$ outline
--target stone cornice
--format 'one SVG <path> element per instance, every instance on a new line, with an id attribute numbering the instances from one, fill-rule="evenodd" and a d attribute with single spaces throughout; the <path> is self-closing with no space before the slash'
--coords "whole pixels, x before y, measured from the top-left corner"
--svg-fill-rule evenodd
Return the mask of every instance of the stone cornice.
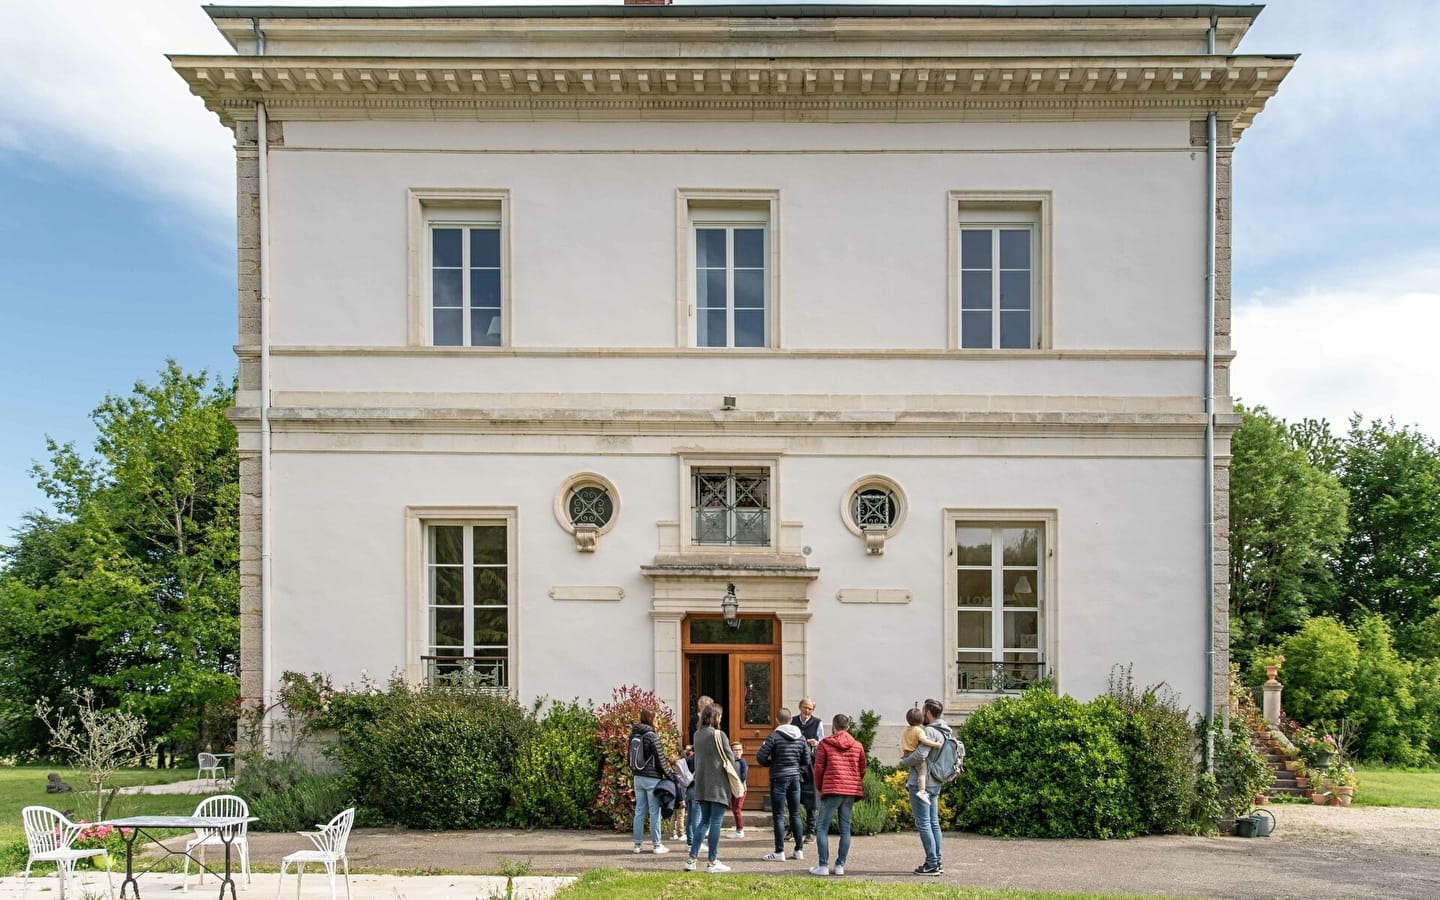
<path id="1" fill-rule="evenodd" d="M 1295 62 L 1288 56 L 1213 56 L 977 58 L 962 57 L 792 58 L 778 60 L 743 58 L 530 59 L 175 56 L 171 64 L 226 125 L 255 117 L 255 105 L 263 100 L 271 119 L 531 120 L 535 119 L 785 121 L 840 122 L 1193 118 L 1213 110 L 1230 122 L 1234 138 L 1248 126 Z"/>
<path id="2" fill-rule="evenodd" d="M 1186 361 L 1203 360 L 1206 354 L 1201 350 L 1066 348 L 1003 350 L 900 348 L 802 348 L 756 349 L 728 348 L 723 351 L 699 348 L 663 347 L 446 347 L 424 346 L 280 345 L 271 347 L 271 356 L 305 358 L 467 358 L 479 360 L 489 358 L 640 359 L 697 359 L 738 358 L 769 359 L 834 359 L 1014 361 L 1077 360 Z M 239 358 L 258 358 L 261 350 L 257 345 L 233 345 L 233 352 Z M 1217 352 L 1217 358 L 1227 362 L 1235 357 L 1235 351 Z"/>

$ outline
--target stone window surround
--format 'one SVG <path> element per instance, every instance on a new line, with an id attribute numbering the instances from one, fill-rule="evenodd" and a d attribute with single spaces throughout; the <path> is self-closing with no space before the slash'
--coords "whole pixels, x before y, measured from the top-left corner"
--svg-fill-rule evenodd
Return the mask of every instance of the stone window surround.
<path id="1" fill-rule="evenodd" d="M 680 188 L 676 192 L 676 228 L 675 235 L 677 284 L 676 346 L 720 353 L 733 352 L 738 348 L 698 348 L 696 337 L 695 256 L 693 230 L 696 213 L 710 211 L 721 213 L 728 209 L 764 212 L 767 243 L 766 346 L 762 348 L 739 348 L 744 352 L 753 353 L 781 349 L 780 321 L 780 243 L 779 189 L 714 189 Z"/>
<path id="2" fill-rule="evenodd" d="M 595 539 L 612 531 L 621 514 L 621 501 L 620 494 L 614 483 L 604 476 L 594 472 L 588 471 L 574 474 L 564 481 L 554 496 L 553 507 L 557 521 L 562 529 L 577 539 L 577 550 L 584 552 L 593 551 Z M 584 487 L 597 487 L 603 489 L 609 496 L 613 507 L 611 516 L 605 524 L 597 528 L 578 529 L 569 516 L 568 505 L 570 493 Z"/>
<path id="3" fill-rule="evenodd" d="M 429 640 L 425 578 L 425 529 L 429 525 L 503 523 L 506 528 L 507 551 L 508 603 L 508 690 L 512 697 L 521 696 L 522 668 L 520 664 L 518 635 L 521 624 L 519 597 L 518 506 L 407 506 L 404 510 L 405 554 L 405 679 L 412 685 L 423 684 L 427 678 L 422 658 L 428 650 Z"/>
<path id="4" fill-rule="evenodd" d="M 947 193 L 947 282 L 948 286 L 947 321 L 948 328 L 947 345 L 950 350 L 960 350 L 960 230 L 965 221 L 982 222 L 984 211 L 1029 212 L 1035 215 L 1035 245 L 1032 249 L 1034 272 L 1034 295 L 1032 299 L 1032 329 L 1037 338 L 1035 347 L 1024 349 L 976 349 L 969 352 L 1011 355 L 1032 353 L 1054 348 L 1053 309 L 1053 193 L 1047 190 L 1024 191 L 1018 190 L 980 191 L 952 190 Z M 979 217 L 971 219 L 975 213 L 982 213 Z"/>
<path id="5" fill-rule="evenodd" d="M 842 494 L 840 500 L 840 512 L 843 523 L 852 534 L 864 538 L 870 555 L 879 555 L 883 553 L 884 543 L 901 530 L 908 514 L 908 499 L 903 487 L 895 480 L 884 475 L 873 474 L 860 477 L 851 483 Z M 868 533 L 855 522 L 852 513 L 852 500 L 859 491 L 872 488 L 886 491 L 892 495 L 898 508 L 895 521 L 881 533 Z"/>
<path id="6" fill-rule="evenodd" d="M 944 680 L 944 703 L 947 712 L 965 715 L 992 701 L 999 695 L 986 693 L 960 693 L 955 688 L 957 671 L 956 654 L 958 624 L 955 617 L 953 602 L 957 591 L 955 528 L 962 523 L 975 523 L 992 525 L 1009 524 L 1037 526 L 1041 529 L 1043 557 L 1039 565 L 1044 587 L 1040 613 L 1043 636 L 1042 656 L 1047 676 L 1051 678 L 1058 693 L 1062 690 L 1061 674 L 1058 665 L 1059 628 L 1058 611 L 1059 588 L 1056 537 L 1058 530 L 1058 510 L 1037 508 L 982 508 L 946 507 L 943 511 L 944 544 L 946 552 L 943 558 L 946 600 L 941 609 L 945 641 Z"/>
<path id="7" fill-rule="evenodd" d="M 781 499 L 780 484 L 779 453 L 722 453 L 718 454 L 684 453 L 679 456 L 679 495 L 682 506 L 679 517 L 679 552 L 684 555 L 748 555 L 773 556 L 779 552 Z M 695 469 L 718 468 L 769 468 L 769 539 L 767 545 L 719 544 L 694 544 L 694 494 L 693 475 Z"/>
<path id="8" fill-rule="evenodd" d="M 463 349 L 479 352 L 503 350 L 512 347 L 512 269 L 510 206 L 509 189 L 471 188 L 412 188 L 407 189 L 407 303 L 408 345 L 412 347 L 433 347 L 430 324 L 428 225 L 433 218 L 450 214 L 463 221 L 466 213 L 487 213 L 487 219 L 498 211 L 501 269 L 501 341 L 498 347 L 467 347 Z M 438 350 L 454 350 L 454 347 L 434 347 Z"/>

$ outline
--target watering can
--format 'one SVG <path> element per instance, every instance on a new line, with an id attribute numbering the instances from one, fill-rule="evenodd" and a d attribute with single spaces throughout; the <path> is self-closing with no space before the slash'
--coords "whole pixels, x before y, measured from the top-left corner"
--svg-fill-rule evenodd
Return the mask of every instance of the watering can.
<path id="1" fill-rule="evenodd" d="M 1269 809 L 1255 809 L 1250 815 L 1236 818 L 1235 833 L 1237 837 L 1268 837 L 1273 833 L 1276 823 L 1276 816 Z"/>

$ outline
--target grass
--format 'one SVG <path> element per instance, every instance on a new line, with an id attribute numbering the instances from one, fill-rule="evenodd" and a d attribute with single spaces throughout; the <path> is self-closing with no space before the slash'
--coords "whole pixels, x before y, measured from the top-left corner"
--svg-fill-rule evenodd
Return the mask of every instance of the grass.
<path id="1" fill-rule="evenodd" d="M 666 900 L 670 898 L 747 898 L 761 893 L 769 900 L 790 900 L 794 898 L 824 898 L 828 900 L 908 900 L 912 898 L 944 898 L 948 900 L 1108 900 L 1126 900 L 1119 895 L 1084 893 L 1058 893 L 1025 891 L 1014 889 L 978 889 L 909 882 L 901 883 L 876 883 L 854 878 L 820 878 L 812 876 L 789 876 L 706 875 L 702 873 L 635 873 L 612 870 L 596 870 L 588 873 L 556 895 L 556 900 Z"/>
<path id="2" fill-rule="evenodd" d="M 21 811 L 25 806 L 42 805 L 62 810 L 75 809 L 75 818 L 94 819 L 93 801 L 78 793 L 54 795 L 44 793 L 48 772 L 58 772 L 62 779 L 74 786 L 84 784 L 83 773 L 77 770 L 52 766 L 0 766 L 0 874 L 10 874 L 23 869 L 26 857 Z M 189 795 L 117 795 L 106 814 L 111 818 L 134 815 L 190 814 L 201 798 Z M 114 776 L 113 783 L 123 787 L 167 783 L 194 778 L 194 768 L 160 770 L 135 768 L 122 770 Z"/>
<path id="3" fill-rule="evenodd" d="M 1410 807 L 1417 808 L 1440 808 L 1440 769 L 1413 769 L 1372 766 L 1356 766 L 1356 773 L 1359 783 L 1353 803 L 1357 806 Z"/>

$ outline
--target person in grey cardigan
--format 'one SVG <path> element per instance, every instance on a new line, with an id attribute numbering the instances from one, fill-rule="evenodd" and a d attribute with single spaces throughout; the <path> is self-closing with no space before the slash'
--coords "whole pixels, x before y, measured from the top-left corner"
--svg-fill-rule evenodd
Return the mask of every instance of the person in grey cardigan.
<path id="1" fill-rule="evenodd" d="M 712 873 L 728 872 L 730 868 L 718 860 L 718 848 L 723 816 L 732 799 L 729 781 L 724 768 L 723 759 L 734 760 L 729 739 L 720 728 L 724 709 L 717 704 L 710 704 L 701 715 L 699 731 L 694 736 L 694 753 L 695 797 L 701 811 L 692 835 L 685 870 L 694 871 L 700 847 L 708 835 L 708 863 L 705 871 Z"/>

